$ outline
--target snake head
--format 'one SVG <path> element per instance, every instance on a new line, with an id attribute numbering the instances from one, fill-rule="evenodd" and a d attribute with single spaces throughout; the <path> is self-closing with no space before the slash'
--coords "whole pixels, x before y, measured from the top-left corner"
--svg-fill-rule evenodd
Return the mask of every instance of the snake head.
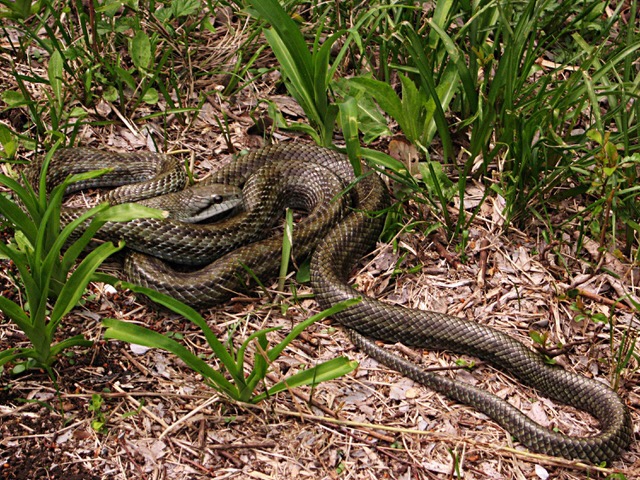
<path id="1" fill-rule="evenodd" d="M 187 223 L 212 222 L 241 208 L 243 201 L 242 190 L 235 186 L 223 184 L 211 184 L 207 185 L 196 185 L 181 191 L 164 195 L 139 202 L 146 206 L 163 210 L 169 213 L 168 218 Z"/>

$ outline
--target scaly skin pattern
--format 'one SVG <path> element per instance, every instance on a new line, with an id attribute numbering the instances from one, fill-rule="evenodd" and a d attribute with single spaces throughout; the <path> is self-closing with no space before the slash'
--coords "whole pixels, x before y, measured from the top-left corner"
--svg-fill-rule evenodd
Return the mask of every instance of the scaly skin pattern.
<path id="1" fill-rule="evenodd" d="M 335 152 L 317 147 L 296 144 L 266 147 L 239 158 L 221 169 L 205 182 L 242 186 L 247 210 L 239 220 L 230 219 L 211 226 L 189 225 L 179 222 L 145 221 L 116 224 L 102 234 L 102 238 L 114 240 L 125 239 L 129 248 L 154 255 L 133 254 L 126 261 L 125 269 L 134 281 L 174 296 L 194 306 L 202 307 L 223 302 L 236 291 L 244 289 L 247 268 L 260 278 L 276 274 L 280 259 L 282 238 L 270 238 L 238 248 L 229 238 L 246 226 L 263 233 L 272 222 L 268 218 L 285 205 L 301 208 L 310 212 L 308 217 L 294 228 L 293 246 L 298 260 L 313 253 L 311 264 L 311 284 L 321 307 L 327 308 L 340 301 L 363 296 L 348 284 L 349 273 L 357 261 L 374 246 L 383 226 L 384 216 L 374 214 L 388 208 L 389 200 L 380 178 L 374 174 L 367 175 L 345 194 L 343 189 L 354 180 L 352 168 L 343 156 Z M 360 302 L 333 317 L 346 328 L 355 345 L 380 362 L 453 399 L 482 411 L 533 451 L 596 463 L 609 462 L 619 457 L 630 444 L 632 433 L 631 419 L 625 404 L 614 391 L 599 382 L 548 364 L 536 353 L 510 336 L 472 321 L 441 313 L 415 310 L 386 304 L 365 296 Z M 468 384 L 432 372 L 428 372 L 376 345 L 371 339 L 473 355 L 487 361 L 549 397 L 589 413 L 601 423 L 600 433 L 589 437 L 571 437 L 540 426 L 504 400 Z M 207 264 L 194 272 L 178 272 L 156 257 L 187 264 Z M 239 242 L 252 241 L 260 235 L 251 233 Z M 222 241 L 223 248 L 212 247 Z"/>

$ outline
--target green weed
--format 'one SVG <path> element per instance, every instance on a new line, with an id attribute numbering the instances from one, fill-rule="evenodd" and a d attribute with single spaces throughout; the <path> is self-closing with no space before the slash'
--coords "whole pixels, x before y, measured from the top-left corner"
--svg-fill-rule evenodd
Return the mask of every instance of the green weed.
<path id="1" fill-rule="evenodd" d="M 16 373 L 30 367 L 43 367 L 51 374 L 50 367 L 60 353 L 71 347 L 92 345 L 81 335 L 54 342 L 59 325 L 63 319 L 78 303 L 94 273 L 106 258 L 122 248 L 123 244 L 115 246 L 111 243 L 104 243 L 87 254 L 77 266 L 75 264 L 99 228 L 107 221 L 126 221 L 143 216 L 158 216 L 156 211 L 129 204 L 110 207 L 106 204 L 96 206 L 62 228 L 60 222 L 61 206 L 65 190 L 71 183 L 96 177 L 106 171 L 91 172 L 72 176 L 59 185 L 47 197 L 45 183 L 46 170 L 55 147 L 47 155 L 40 178 L 39 193 L 29 185 L 24 186 L 10 177 L 0 174 L 0 185 L 8 188 L 15 197 L 14 201 L 5 195 L 0 195 L 0 219 L 15 232 L 12 242 L 0 244 L 0 254 L 13 261 L 18 270 L 23 304 L 0 296 L 0 310 L 25 333 L 32 346 L 24 348 L 11 348 L 0 353 L 0 367 L 9 362 L 22 361 L 13 369 Z M 67 245 L 75 231 L 85 222 L 90 222 L 81 236 Z"/>
<path id="2" fill-rule="evenodd" d="M 91 421 L 91 425 L 92 429 L 98 433 L 106 433 L 106 417 L 102 409 L 104 401 L 103 397 L 99 394 L 92 394 L 90 402 L 87 408 L 93 415 L 93 420 Z"/>
<path id="3" fill-rule="evenodd" d="M 103 275 L 101 279 L 106 282 L 128 288 L 137 293 L 145 295 L 155 302 L 183 316 L 201 329 L 216 358 L 221 362 L 225 375 L 213 368 L 201 358 L 195 355 L 174 339 L 141 326 L 114 319 L 105 319 L 103 323 L 106 329 L 104 334 L 105 338 L 115 339 L 152 348 L 159 348 L 172 353 L 182 359 L 189 368 L 202 375 L 205 382 L 215 389 L 238 401 L 244 402 L 257 403 L 283 390 L 305 385 L 315 385 L 349 373 L 356 368 L 357 363 L 343 357 L 339 357 L 306 370 L 299 372 L 268 388 L 262 393 L 256 395 L 256 389 L 263 383 L 271 363 L 277 359 L 287 345 L 305 329 L 316 321 L 336 313 L 359 301 L 343 302 L 296 325 L 282 342 L 271 348 L 266 335 L 277 328 L 266 329 L 254 333 L 245 340 L 236 352 L 230 344 L 227 348 L 219 341 L 200 314 L 190 307 L 166 295 Z M 247 350 L 254 341 L 256 346 L 250 373 L 245 373 Z"/>
<path id="4" fill-rule="evenodd" d="M 279 62 L 288 90 L 304 110 L 311 125 L 301 124 L 288 125 L 288 127 L 301 130 L 313 137 L 318 144 L 329 147 L 333 142 L 333 131 L 338 112 L 337 106 L 329 101 L 329 84 L 340 61 L 336 60 L 330 65 L 330 55 L 332 46 L 342 35 L 343 31 L 337 31 L 321 43 L 322 23 L 319 28 L 310 52 L 301 30 L 276 0 L 248 0 L 256 15 L 268 21 L 272 28 L 264 29 L 264 34 Z M 344 46 L 337 59 L 346 51 Z"/>

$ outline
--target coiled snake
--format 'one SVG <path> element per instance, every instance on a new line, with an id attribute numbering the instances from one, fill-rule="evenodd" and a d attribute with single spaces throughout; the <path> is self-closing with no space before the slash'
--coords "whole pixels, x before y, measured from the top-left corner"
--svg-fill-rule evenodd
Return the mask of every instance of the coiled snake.
<path id="1" fill-rule="evenodd" d="M 327 308 L 337 302 L 362 295 L 348 285 L 347 280 L 354 263 L 373 247 L 383 225 L 383 217 L 375 214 L 389 206 L 386 191 L 378 175 L 368 172 L 344 195 L 335 195 L 354 180 L 352 167 L 341 154 L 321 148 L 297 144 L 268 147 L 251 152 L 214 173 L 204 184 L 226 184 L 242 187 L 246 211 L 237 218 L 225 219 L 212 226 L 186 224 L 170 220 L 143 220 L 105 226 L 99 235 L 105 239 L 126 239 L 128 248 L 154 255 L 132 254 L 126 262 L 126 270 L 133 281 L 169 294 L 195 306 L 202 306 L 220 303 L 245 286 L 242 279 L 247 265 L 260 278 L 276 273 L 280 258 L 281 238 L 268 239 L 240 247 L 231 239 L 239 230 L 244 237 L 240 243 L 257 240 L 285 204 L 312 210 L 309 217 L 294 228 L 293 245 L 298 259 L 313 253 L 311 264 L 311 284 L 321 308 Z M 485 413 L 533 451 L 598 463 L 618 458 L 631 442 L 632 428 L 629 411 L 616 393 L 601 383 L 547 364 L 540 356 L 510 336 L 477 323 L 442 313 L 414 310 L 382 303 L 365 296 L 361 302 L 334 316 L 347 330 L 354 344 L 372 357 L 418 382 Z M 376 345 L 371 339 L 469 354 L 485 360 L 550 397 L 589 413 L 600 422 L 601 430 L 596 436 L 572 437 L 542 427 L 505 401 L 487 392 L 445 376 L 426 371 Z M 132 158 L 86 149 L 66 149 L 58 152 L 50 169 L 71 164 L 86 170 L 106 166 L 95 164 L 95 160 L 128 165 Z M 191 272 L 177 271 L 159 258 L 174 262 L 205 266 Z M 171 183 L 153 168 L 146 176 L 159 176 L 161 183 Z M 58 178 L 70 172 L 63 169 Z M 170 162 L 162 155 L 162 162 Z"/>

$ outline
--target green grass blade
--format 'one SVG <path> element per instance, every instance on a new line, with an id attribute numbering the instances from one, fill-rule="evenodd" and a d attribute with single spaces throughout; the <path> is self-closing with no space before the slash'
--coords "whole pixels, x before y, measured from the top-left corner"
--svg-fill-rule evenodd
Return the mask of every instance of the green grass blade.
<path id="1" fill-rule="evenodd" d="M 314 81 L 314 102 L 318 109 L 321 118 L 325 119 L 327 115 L 328 101 L 327 93 L 330 80 L 331 82 L 330 71 L 330 65 L 331 51 L 334 44 L 338 39 L 344 35 L 344 31 L 339 30 L 323 41 L 322 47 L 317 50 L 313 49 L 315 54 L 311 56 L 311 62 Z M 316 42 L 320 39 L 322 32 L 320 29 L 316 35 Z M 325 125 L 330 131 L 334 125 L 329 126 Z"/>
<path id="2" fill-rule="evenodd" d="M 453 64 L 448 64 L 439 83 L 436 88 L 437 93 L 443 107 L 448 108 L 458 88 L 459 82 L 459 75 Z M 436 133 L 437 127 L 433 119 L 435 103 L 431 98 L 427 103 L 426 107 L 427 111 L 420 140 L 424 147 L 430 145 Z"/>
<path id="3" fill-rule="evenodd" d="M 407 174 L 406 165 L 401 161 L 383 152 L 367 148 L 362 148 L 363 156 L 373 162 L 374 164 L 389 170 L 397 174 Z"/>
<path id="4" fill-rule="evenodd" d="M 44 295 L 40 288 L 39 282 L 36 281 L 31 274 L 30 265 L 33 256 L 17 250 L 4 244 L 0 244 L 0 253 L 1 253 L 12 260 L 18 269 L 23 285 L 27 301 L 33 301 L 33 299 L 40 299 L 44 296 L 46 299 L 46 291 Z"/>
<path id="5" fill-rule="evenodd" d="M 253 393 L 259 382 L 264 380 L 268 371 L 269 364 L 265 356 L 268 346 L 268 341 L 266 335 L 268 330 L 262 330 L 255 336 L 258 344 L 256 349 L 252 371 L 247 380 L 240 393 L 242 401 L 249 402 L 253 398 Z"/>
<path id="6" fill-rule="evenodd" d="M 0 353 L 0 367 L 3 367 L 7 363 L 12 361 L 18 358 L 22 357 L 23 353 L 20 349 L 12 348 L 8 348 Z M 0 368 L 0 373 L 2 372 L 2 368 Z"/>
<path id="7" fill-rule="evenodd" d="M 349 95 L 343 102 L 339 103 L 340 119 L 344 139 L 346 144 L 348 157 L 354 170 L 356 177 L 360 176 L 362 172 L 361 157 L 361 148 L 359 135 L 358 106 L 356 99 Z"/>
<path id="8" fill-rule="evenodd" d="M 88 340 L 81 334 L 65 339 L 51 346 L 50 354 L 52 358 L 56 357 L 62 352 L 68 348 L 79 346 L 84 347 L 90 347 L 93 345 L 93 341 Z"/>
<path id="9" fill-rule="evenodd" d="M 289 46 L 288 51 L 293 63 L 300 75 L 301 83 L 306 86 L 305 90 L 310 91 L 314 91 L 310 87 L 314 82 L 311 56 L 304 38 L 297 25 L 285 11 L 277 0 L 248 0 L 248 2 L 259 14 L 264 19 L 271 24 L 274 30 L 282 40 L 285 40 Z"/>
<path id="10" fill-rule="evenodd" d="M 37 205 L 33 198 L 26 189 L 14 180 L 4 175 L 0 175 L 0 184 L 6 186 L 16 194 L 31 216 L 31 218 L 15 203 L 4 196 L 0 194 L 0 214 L 10 221 L 15 227 L 23 232 L 32 244 L 35 243 L 37 235 L 37 227 L 34 221 L 37 221 Z"/>
<path id="11" fill-rule="evenodd" d="M 273 327 L 265 329 L 252 333 L 242 344 L 238 350 L 237 354 L 236 367 L 239 371 L 243 371 L 245 358 L 245 353 L 248 347 L 253 340 L 256 339 L 266 338 L 266 334 L 276 331 L 281 329 L 281 327 Z M 248 378 L 250 379 L 254 375 L 253 371 Z M 266 349 L 266 345 L 262 348 Z"/>
<path id="12" fill-rule="evenodd" d="M 80 228 L 82 224 L 88 221 L 95 215 L 109 208 L 108 204 L 102 204 L 94 207 L 81 214 L 78 218 L 67 224 L 62 230 L 54 243 L 48 256 L 51 256 L 52 260 L 57 260 L 60 254 L 51 252 L 60 252 L 68 242 L 70 237 Z M 73 265 L 89 243 L 93 238 L 97 230 L 92 229 L 91 225 L 85 229 L 82 235 L 67 248 L 60 263 L 60 268 L 61 272 L 69 272 Z"/>
<path id="13" fill-rule="evenodd" d="M 406 36 L 405 45 L 411 56 L 420 74 L 420 79 L 425 89 L 434 101 L 435 110 L 434 113 L 434 118 L 442 144 L 444 157 L 453 161 L 455 160 L 452 141 L 449 128 L 440 98 L 438 96 L 434 78 L 434 74 L 429 67 L 429 63 L 425 51 L 423 41 L 412 28 L 405 28 Z"/>
<path id="14" fill-rule="evenodd" d="M 471 110 L 471 114 L 475 114 L 478 106 L 478 97 L 476 84 L 473 79 L 470 71 L 465 62 L 465 58 L 464 54 L 449 35 L 445 31 L 435 19 L 427 21 L 434 31 L 440 38 L 450 58 L 457 69 L 460 80 L 461 79 L 463 88 L 467 97 L 468 104 Z"/>
<path id="15" fill-rule="evenodd" d="M 271 387 L 268 391 L 253 398 L 251 403 L 257 403 L 282 391 L 293 388 L 310 385 L 316 385 L 323 382 L 332 380 L 350 373 L 357 368 L 358 362 L 349 360 L 344 357 L 339 357 L 298 373 L 291 376 Z"/>
<path id="16" fill-rule="evenodd" d="M 31 320 L 20 306 L 14 302 L 4 297 L 0 296 L 0 310 L 24 332 L 27 337 L 31 340 L 35 332 L 34 331 Z"/>
<path id="17" fill-rule="evenodd" d="M 70 265 L 64 270 L 58 270 L 59 254 L 68 238 L 73 231 L 69 228 L 60 231 L 60 216 L 62 201 L 68 186 L 75 182 L 91 179 L 106 173 L 110 169 L 103 169 L 70 176 L 54 188 L 49 197 L 46 208 L 41 220 L 35 244 L 35 257 L 39 259 L 45 258 L 45 262 L 34 264 L 34 276 L 45 278 L 53 276 L 60 281 L 66 280 L 66 275 Z M 100 207 L 96 207 L 84 214 L 86 218 Z M 46 171 L 44 166 L 42 172 Z"/>
<path id="18" fill-rule="evenodd" d="M 56 141 L 54 145 L 48 150 L 42 162 L 40 173 L 38 188 L 38 201 L 41 212 L 46 209 L 47 201 L 47 174 L 49 165 L 52 159 L 55 152 L 60 146 L 62 144 L 63 138 L 59 137 Z M 35 188 L 35 184 L 33 187 Z"/>
<path id="19" fill-rule="evenodd" d="M 54 332 L 62 317 L 75 307 L 83 294 L 96 269 L 111 255 L 125 247 L 122 241 L 117 247 L 110 243 L 106 243 L 99 246 L 87 255 L 66 282 L 62 288 L 54 306 L 49 324 L 47 328 Z"/>
<path id="20" fill-rule="evenodd" d="M 288 208 L 286 209 L 284 230 L 283 234 L 282 251 L 278 281 L 278 290 L 283 292 L 286 279 L 293 244 L 293 230 L 294 226 L 293 217 L 293 211 Z"/>
<path id="21" fill-rule="evenodd" d="M 53 191 L 40 222 L 34 246 L 34 257 L 37 259 L 42 259 L 46 257 L 54 258 L 57 264 L 60 250 L 52 251 L 52 244 L 59 235 L 60 221 L 60 211 L 64 191 L 60 188 Z M 36 278 L 44 278 L 51 277 L 53 269 L 54 261 L 47 262 L 45 259 L 45 262 L 34 262 L 32 275 Z"/>
<path id="22" fill-rule="evenodd" d="M 82 224 L 91 219 L 89 224 L 83 233 L 65 252 L 61 265 L 61 270 L 68 271 L 92 240 L 98 230 L 107 222 L 125 222 L 137 219 L 149 218 L 160 219 L 166 218 L 166 213 L 160 210 L 133 203 L 127 203 L 118 205 L 110 206 L 103 204 L 97 206 L 85 212 L 76 219 L 65 226 L 58 239 L 55 245 L 56 248 L 62 248 L 69 238 Z"/>
<path id="23" fill-rule="evenodd" d="M 195 355 L 182 345 L 174 340 L 164 335 L 141 326 L 118 320 L 109 317 L 102 322 L 106 329 L 103 336 L 108 339 L 114 339 L 144 346 L 151 348 L 158 348 L 174 354 L 183 360 L 190 368 L 199 373 L 205 378 L 211 381 L 216 388 L 226 393 L 231 397 L 235 399 L 239 398 L 239 393 L 236 387 L 221 374 L 211 367 L 202 359 Z"/>
<path id="24" fill-rule="evenodd" d="M 193 308 L 167 295 L 145 287 L 140 286 L 127 282 L 123 282 L 117 281 L 115 285 L 119 285 L 123 288 L 128 288 L 134 292 L 143 294 L 155 302 L 186 318 L 191 322 L 198 326 L 203 332 L 208 343 L 217 357 L 223 364 L 238 384 L 244 383 L 244 375 L 243 371 L 236 368 L 236 362 L 211 330 L 202 316 Z M 104 281 L 113 285 L 110 276 L 94 276 L 97 280 Z"/>
<path id="25" fill-rule="evenodd" d="M 264 31 L 265 36 L 280 64 L 282 72 L 287 78 L 290 83 L 292 94 L 300 104 L 309 118 L 309 120 L 317 126 L 323 126 L 323 117 L 322 112 L 318 110 L 315 95 L 315 80 L 311 54 L 299 28 L 276 0 L 247 0 L 258 15 L 272 25 L 272 29 Z"/>
<path id="26" fill-rule="evenodd" d="M 301 106 L 311 123 L 317 126 L 321 126 L 323 121 L 320 113 L 316 107 L 314 100 L 314 92 L 313 83 L 308 81 L 306 77 L 306 69 L 300 69 L 291 51 L 287 42 L 273 30 L 265 30 L 264 34 L 278 60 L 282 72 L 288 82 L 288 88 L 291 94 Z"/>
<path id="27" fill-rule="evenodd" d="M 362 298 L 358 297 L 337 303 L 328 309 L 325 310 L 296 325 L 292 330 L 285 338 L 285 339 L 268 352 L 268 358 L 270 362 L 273 362 L 282 352 L 286 346 L 297 337 L 309 326 L 316 322 L 340 312 L 360 302 Z"/>

